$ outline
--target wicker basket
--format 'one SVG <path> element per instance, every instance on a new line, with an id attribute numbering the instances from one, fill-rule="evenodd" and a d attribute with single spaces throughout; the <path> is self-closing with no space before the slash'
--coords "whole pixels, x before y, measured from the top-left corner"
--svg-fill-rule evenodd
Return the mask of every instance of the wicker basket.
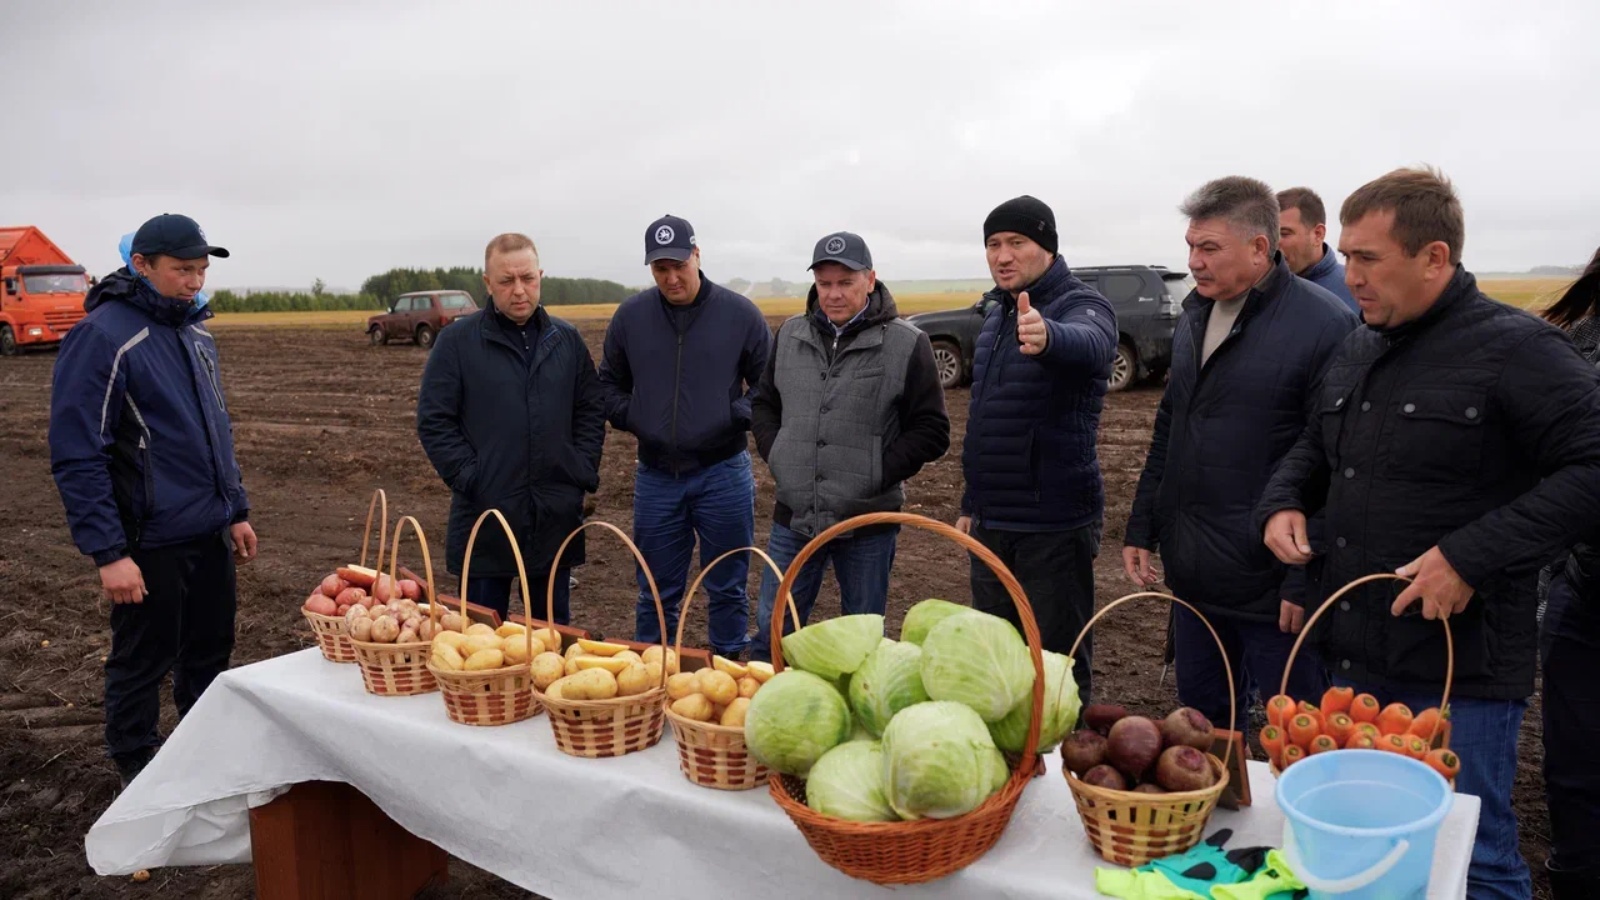
<path id="1" fill-rule="evenodd" d="M 588 758 L 614 757 L 651 747 L 660 740 L 664 727 L 667 668 L 663 664 L 661 684 L 639 694 L 603 700 L 571 700 L 550 698 L 534 688 L 534 697 L 547 709 L 557 748 L 569 755 Z M 583 524 L 566 537 L 552 561 L 547 589 L 547 621 L 554 622 L 553 594 L 560 561 L 570 543 L 586 528 L 602 528 L 615 534 L 633 554 L 652 594 L 661 624 L 661 646 L 665 655 L 667 637 L 664 612 L 653 576 L 639 549 L 627 535 L 610 523 L 594 520 Z"/>
<path id="2" fill-rule="evenodd" d="M 438 689 L 437 681 L 427 667 L 432 646 L 430 641 L 399 643 L 364 642 L 351 639 L 367 692 L 382 696 L 407 696 L 428 693 Z M 431 572 L 431 559 L 423 529 L 414 517 L 405 516 L 397 520 L 390 558 L 390 578 L 397 583 L 394 561 L 407 523 L 412 527 L 420 544 L 427 569 Z M 429 602 L 428 618 L 437 625 L 439 616 L 437 604 Z M 383 557 L 380 543 L 378 567 L 381 572 Z"/>
<path id="3" fill-rule="evenodd" d="M 862 527 L 883 524 L 899 524 L 930 531 L 962 547 L 991 568 L 1016 604 L 1035 670 L 1030 724 L 1024 751 L 1004 786 L 976 809 L 964 815 L 946 819 L 926 819 L 904 822 L 854 822 L 822 815 L 806 806 L 805 781 L 775 772 L 768 776 L 770 795 L 790 817 L 822 861 L 848 875 L 883 885 L 923 883 L 952 874 L 980 858 L 1000 839 L 1023 792 L 1035 772 L 1044 694 L 1044 675 L 1040 637 L 1032 609 L 1019 582 L 999 558 L 976 540 L 948 525 L 922 516 L 898 512 L 865 514 L 836 524 L 814 537 L 791 562 L 778 593 L 787 597 L 806 561 L 833 538 Z M 782 672 L 782 608 L 775 604 L 770 629 L 773 668 Z"/>
<path id="4" fill-rule="evenodd" d="M 1287 658 L 1279 693 L 1287 696 L 1289 672 L 1312 626 L 1346 594 L 1367 583 L 1394 580 L 1410 585 L 1411 579 L 1390 573 L 1380 572 L 1361 577 L 1349 583 L 1333 594 L 1306 620 Z M 1446 641 L 1446 670 L 1441 700 L 1438 709 L 1442 712 L 1447 710 L 1453 680 L 1454 662 L 1453 634 L 1447 616 L 1439 620 L 1444 629 Z M 1430 748 L 1445 748 L 1449 746 L 1451 728 L 1441 715 L 1428 739 Z M 1282 770 L 1277 762 L 1267 753 L 1270 770 L 1275 776 L 1281 774 Z M 1455 780 L 1450 778 L 1449 783 L 1454 789 Z"/>
<path id="5" fill-rule="evenodd" d="M 1227 761 L 1207 752 L 1206 757 L 1217 776 L 1213 786 L 1197 791 L 1150 794 L 1107 789 L 1088 784 L 1063 768 L 1085 830 L 1098 853 L 1108 861 L 1126 866 L 1139 866 L 1158 858 L 1189 850 L 1201 841 L 1205 827 L 1230 779 Z M 1155 592 L 1139 592 L 1109 603 L 1087 622 L 1073 644 L 1072 654 L 1099 619 L 1125 603 L 1142 598 L 1159 598 L 1188 609 L 1203 623 L 1221 651 L 1229 690 L 1230 722 L 1235 718 L 1236 705 L 1233 676 L 1224 645 L 1209 622 L 1196 608 L 1171 595 Z M 1225 753 L 1231 756 L 1231 741 Z"/>
<path id="6" fill-rule="evenodd" d="M 302 611 L 316 638 L 317 643 L 325 659 L 337 663 L 356 663 L 357 659 L 354 647 L 348 635 L 344 616 L 328 616 L 305 610 L 302 606 Z M 359 565 L 365 566 L 370 545 L 374 515 L 381 503 L 381 514 L 378 518 L 380 528 L 379 551 L 380 557 L 387 534 L 387 503 L 385 491 L 378 489 L 372 494 L 365 526 Z"/>
<path id="7" fill-rule="evenodd" d="M 743 728 L 695 720 L 676 714 L 668 705 L 665 713 L 677 743 L 681 771 L 693 784 L 724 790 L 750 790 L 767 781 L 770 771 L 747 753 Z M 682 659 L 682 641 L 688 618 L 688 608 L 707 573 L 724 559 L 747 552 L 759 557 L 781 581 L 783 572 L 766 553 L 754 547 L 728 551 L 701 568 L 685 596 L 674 648 Z M 801 626 L 797 611 L 790 596 L 787 602 L 796 630 Z"/>
<path id="8" fill-rule="evenodd" d="M 523 663 L 485 671 L 454 671 L 437 668 L 430 663 L 428 668 L 438 682 L 449 719 L 465 725 L 482 726 L 504 725 L 523 720 L 542 712 L 542 706 L 534 699 L 531 664 Z M 525 615 L 531 620 L 530 594 L 525 567 L 515 535 L 502 513 L 495 508 L 481 514 L 475 523 L 466 546 L 461 577 L 461 585 L 468 585 L 474 546 L 481 526 L 492 516 L 506 532 L 518 570 Z M 460 611 L 463 620 L 468 620 L 466 592 L 463 586 Z M 429 564 L 428 578 L 430 603 L 434 602 L 433 575 Z M 523 633 L 531 656 L 533 628 L 529 627 Z"/>

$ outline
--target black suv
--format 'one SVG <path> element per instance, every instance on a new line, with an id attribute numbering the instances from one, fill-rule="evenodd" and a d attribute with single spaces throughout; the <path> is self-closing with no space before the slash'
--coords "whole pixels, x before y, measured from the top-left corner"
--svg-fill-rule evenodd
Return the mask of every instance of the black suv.
<path id="1" fill-rule="evenodd" d="M 1110 390 L 1119 391 L 1144 378 L 1164 373 L 1170 362 L 1172 338 L 1183 300 L 1192 288 L 1192 279 L 1185 272 L 1173 272 L 1162 266 L 1073 267 L 1072 273 L 1106 297 L 1117 314 L 1120 340 L 1110 379 Z M 910 315 L 906 320 L 930 336 L 943 387 L 951 388 L 970 383 L 975 343 L 992 301 L 980 300 L 967 308 Z"/>

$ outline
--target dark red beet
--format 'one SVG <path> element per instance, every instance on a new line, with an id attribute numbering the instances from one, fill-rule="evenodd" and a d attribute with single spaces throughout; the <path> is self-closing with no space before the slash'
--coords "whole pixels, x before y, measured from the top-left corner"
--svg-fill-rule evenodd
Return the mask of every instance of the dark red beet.
<path id="1" fill-rule="evenodd" d="M 1129 716 L 1119 720 L 1112 726 L 1107 739 L 1107 758 L 1109 763 L 1115 767 L 1132 782 L 1139 781 L 1155 764 L 1162 751 L 1162 738 L 1160 729 L 1152 719 L 1140 716 Z"/>
<path id="2" fill-rule="evenodd" d="M 1156 767 L 1155 781 L 1169 791 L 1179 792 L 1200 790 L 1211 787 L 1215 782 L 1216 775 L 1204 753 L 1190 746 L 1181 745 L 1168 748 L 1162 753 Z"/>
<path id="3" fill-rule="evenodd" d="M 1095 786 L 1113 790 L 1127 790 L 1127 783 L 1122 774 L 1111 766 L 1102 764 L 1089 769 L 1081 778 L 1084 782 Z"/>
<path id="4" fill-rule="evenodd" d="M 1087 727 L 1103 735 L 1107 735 L 1113 724 L 1129 715 L 1127 709 L 1120 705 L 1098 703 L 1087 706 L 1083 711 L 1082 720 Z"/>
<path id="5" fill-rule="evenodd" d="M 1072 733 L 1061 746 L 1061 754 L 1064 765 L 1068 770 L 1080 776 L 1091 769 L 1106 762 L 1106 738 L 1096 732 L 1085 729 L 1081 729 Z"/>
<path id="6" fill-rule="evenodd" d="M 1160 724 L 1164 746 L 1191 746 L 1203 752 L 1209 751 L 1213 745 L 1214 731 L 1212 724 L 1206 716 L 1193 708 L 1183 707 L 1173 711 Z"/>

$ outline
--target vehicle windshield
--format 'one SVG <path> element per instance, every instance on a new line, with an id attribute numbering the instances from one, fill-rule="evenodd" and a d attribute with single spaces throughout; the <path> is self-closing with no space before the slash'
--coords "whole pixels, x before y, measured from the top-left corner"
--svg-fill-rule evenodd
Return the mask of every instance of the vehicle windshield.
<path id="1" fill-rule="evenodd" d="M 26 292 L 32 294 L 59 293 L 84 293 L 87 289 L 86 275 L 79 273 L 60 273 L 58 274 L 42 274 L 24 275 L 23 279 Z"/>
<path id="2" fill-rule="evenodd" d="M 440 299 L 442 307 L 446 309 L 474 309 L 475 305 L 467 294 L 443 294 Z"/>

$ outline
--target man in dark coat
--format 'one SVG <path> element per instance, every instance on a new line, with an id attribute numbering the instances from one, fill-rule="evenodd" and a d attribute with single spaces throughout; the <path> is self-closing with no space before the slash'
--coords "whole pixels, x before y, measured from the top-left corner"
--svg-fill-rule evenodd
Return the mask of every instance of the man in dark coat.
<path id="1" fill-rule="evenodd" d="M 1175 611 L 1173 641 L 1180 701 L 1229 728 L 1244 731 L 1252 688 L 1266 698 L 1276 693 L 1301 620 L 1305 594 L 1304 569 L 1284 567 L 1261 543 L 1252 508 L 1273 469 L 1303 431 L 1314 387 L 1346 334 L 1359 322 L 1334 296 L 1293 274 L 1278 247 L 1278 204 L 1270 188 L 1256 179 L 1229 177 L 1207 183 L 1181 206 L 1188 219 L 1189 268 L 1197 281 L 1175 329 L 1172 366 L 1126 531 L 1123 563 L 1132 582 L 1144 589 L 1161 579 L 1149 562 L 1158 547 L 1169 587 L 1204 613 L 1226 646 L 1237 701 L 1231 725 L 1228 721 L 1228 679 L 1215 642 L 1199 619 L 1181 607 Z M 1325 686 L 1319 661 L 1302 653 L 1291 672 L 1290 694 L 1300 698 L 1320 698 Z"/>
<path id="2" fill-rule="evenodd" d="M 1075 277 L 1059 254 L 1055 217 L 1048 205 L 1024 195 L 1001 204 L 987 216 L 983 227 L 987 260 L 997 287 L 985 297 L 993 302 L 976 343 L 969 415 L 962 459 L 965 488 L 957 525 L 997 554 L 1019 579 L 1034 609 L 1045 649 L 1066 654 L 1092 612 L 1094 600 L 1093 561 L 1098 552 L 1105 500 L 1097 452 L 1097 429 L 1118 340 L 1115 312 L 1107 299 Z M 986 565 L 975 559 L 970 563 L 974 606 L 1018 622 L 1012 599 Z M 1086 698 L 1090 687 L 1090 641 L 1086 639 L 1075 660 L 1074 677 Z"/>
<path id="3" fill-rule="evenodd" d="M 542 273 L 534 243 L 522 234 L 504 234 L 489 242 L 485 255 L 486 308 L 443 328 L 426 364 L 418 400 L 417 432 L 429 460 L 453 492 L 447 542 L 448 571 L 460 575 L 469 533 L 482 511 L 500 509 L 513 529 L 525 564 L 536 618 L 545 619 L 547 581 L 559 544 L 582 522 L 584 493 L 597 491 L 604 434 L 603 396 L 590 353 L 575 327 L 549 315 L 539 302 Z M 512 578 L 519 575 L 508 539 L 496 522 L 480 528 L 465 593 L 468 600 L 508 614 Z M 568 623 L 569 567 L 584 560 L 581 535 L 559 562 L 553 599 L 555 622 Z"/>
<path id="4" fill-rule="evenodd" d="M 1462 762 L 1456 790 L 1481 797 L 1482 807 L 1469 874 L 1469 897 L 1529 898 L 1530 874 L 1519 850 L 1511 793 L 1517 766 L 1518 734 L 1535 676 L 1537 570 L 1578 539 L 1600 508 L 1600 376 L 1557 328 L 1484 296 L 1460 261 L 1465 232 L 1461 207 L 1449 182 L 1430 170 L 1397 170 L 1358 189 L 1342 206 L 1340 251 L 1347 261 L 1347 279 L 1367 325 L 1350 333 L 1324 377 L 1308 427 L 1271 479 L 1257 508 L 1267 546 L 1287 565 L 1304 565 L 1311 557 L 1305 517 L 1324 510 L 1326 543 L 1321 585 L 1324 595 L 1364 575 L 1398 572 L 1412 583 L 1374 582 L 1346 595 L 1317 624 L 1316 641 L 1335 681 L 1416 710 L 1439 705 L 1446 671 L 1446 637 L 1438 620 L 1447 617 L 1454 641 L 1454 679 L 1450 695 L 1451 745 Z"/>
<path id="5" fill-rule="evenodd" d="M 1345 282 L 1345 270 L 1326 242 L 1326 212 L 1322 199 L 1307 187 L 1295 187 L 1280 192 L 1277 196 L 1280 213 L 1280 248 L 1287 263 L 1294 274 L 1323 288 L 1339 299 L 1354 313 L 1359 314 L 1359 309 Z"/>

